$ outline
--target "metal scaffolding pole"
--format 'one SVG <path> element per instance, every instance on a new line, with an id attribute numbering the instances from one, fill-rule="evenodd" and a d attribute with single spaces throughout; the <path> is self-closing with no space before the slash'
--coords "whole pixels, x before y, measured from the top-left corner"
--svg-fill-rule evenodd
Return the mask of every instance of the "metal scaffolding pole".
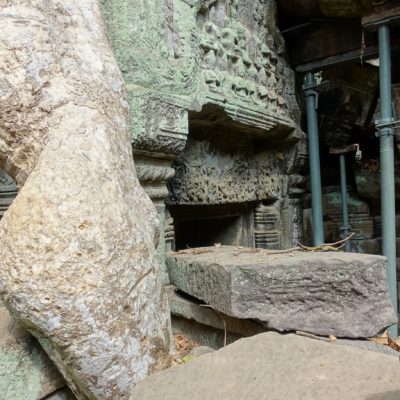
<path id="1" fill-rule="evenodd" d="M 342 238 L 346 238 L 351 234 L 351 229 L 349 223 L 348 203 L 347 194 L 346 168 L 346 162 L 344 153 L 339 155 L 340 169 L 340 181 L 341 191 L 342 213 L 342 224 L 341 228 Z M 349 239 L 345 243 L 345 252 L 351 252 L 351 243 Z"/>
<path id="2" fill-rule="evenodd" d="M 313 237 L 313 242 L 314 246 L 318 246 L 324 243 L 323 221 L 322 204 L 321 179 L 320 172 L 319 140 L 318 135 L 317 104 L 317 98 L 318 94 L 315 90 L 316 82 L 314 75 L 311 71 L 306 74 L 304 90 L 305 89 L 307 112 L 308 139 L 309 147 L 310 171 L 311 182 L 312 202 Z"/>
<path id="3" fill-rule="evenodd" d="M 388 265 L 387 277 L 388 281 L 391 300 L 397 315 L 397 290 L 396 267 L 396 234 L 395 193 L 394 149 L 393 113 L 392 104 L 391 71 L 391 61 L 390 30 L 387 25 L 382 25 L 378 27 L 379 45 L 379 56 L 380 96 L 380 119 L 377 124 L 380 140 L 381 193 L 382 238 L 382 254 L 387 257 Z M 398 324 L 389 327 L 389 333 L 392 338 L 397 338 L 398 334 Z"/>

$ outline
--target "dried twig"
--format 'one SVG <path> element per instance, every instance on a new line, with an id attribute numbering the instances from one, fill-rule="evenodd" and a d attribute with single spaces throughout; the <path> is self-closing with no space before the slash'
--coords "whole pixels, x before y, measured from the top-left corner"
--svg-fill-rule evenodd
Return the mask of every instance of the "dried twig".
<path id="1" fill-rule="evenodd" d="M 352 238 L 356 235 L 356 232 L 352 232 L 349 236 L 343 239 L 333 243 L 327 243 L 322 245 L 332 246 L 336 246 L 341 244 L 345 244 L 345 242 L 346 242 Z"/>
<path id="2" fill-rule="evenodd" d="M 189 248 L 187 249 L 179 250 L 175 253 L 182 254 L 192 254 L 196 255 L 201 254 L 212 252 L 212 250 L 205 248 Z"/>
<path id="3" fill-rule="evenodd" d="M 295 333 L 298 335 L 311 338 L 328 342 L 334 342 L 336 339 L 336 337 L 332 336 L 326 337 L 315 335 L 307 332 L 301 331 L 296 331 Z"/>
<path id="4" fill-rule="evenodd" d="M 304 244 L 298 243 L 298 244 L 301 249 L 305 251 L 338 251 L 343 247 L 345 243 L 353 237 L 356 233 L 354 232 L 345 238 L 336 242 L 330 243 L 324 243 L 319 246 L 312 247 L 303 245 Z"/>
<path id="5" fill-rule="evenodd" d="M 324 243 L 319 246 L 311 247 L 313 246 L 306 246 L 298 242 L 298 246 L 284 250 L 272 251 L 268 251 L 267 254 L 275 255 L 276 254 L 281 254 L 290 253 L 298 251 L 308 251 L 306 252 L 315 251 L 337 251 L 344 247 L 345 243 L 353 237 L 355 236 L 356 232 L 354 232 L 345 238 L 336 242 L 330 243 Z"/>
<path id="6" fill-rule="evenodd" d="M 271 251 L 267 251 L 267 254 L 275 255 L 276 254 L 282 254 L 289 253 L 297 251 L 303 251 L 303 250 L 300 246 L 296 246 L 298 247 L 295 247 L 283 250 Z"/>

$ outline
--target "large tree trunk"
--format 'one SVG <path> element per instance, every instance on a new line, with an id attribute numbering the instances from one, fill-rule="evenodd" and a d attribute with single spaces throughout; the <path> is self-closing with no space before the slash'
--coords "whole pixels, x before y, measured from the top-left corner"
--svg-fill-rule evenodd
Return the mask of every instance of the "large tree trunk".
<path id="1" fill-rule="evenodd" d="M 109 46 L 96 0 L 0 0 L 0 165 L 16 179 L 22 189 L 0 224 L 0 296 L 15 317 L 38 338 L 80 399 L 124 399 L 138 380 L 168 361 L 169 339 L 169 314 L 165 296 L 162 291 L 155 251 L 157 218 L 152 204 L 139 185 L 135 173 L 128 133 L 127 105 L 122 79 Z"/>

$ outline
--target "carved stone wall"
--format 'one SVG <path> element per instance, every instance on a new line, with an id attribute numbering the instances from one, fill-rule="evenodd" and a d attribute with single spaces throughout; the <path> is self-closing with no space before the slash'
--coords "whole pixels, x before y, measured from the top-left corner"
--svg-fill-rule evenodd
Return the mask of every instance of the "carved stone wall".
<path id="1" fill-rule="evenodd" d="M 130 106 L 130 123 L 133 148 L 139 180 L 159 210 L 163 230 L 167 224 L 168 247 L 173 241 L 170 219 L 164 216 L 165 210 L 164 199 L 168 196 L 168 204 L 206 205 L 282 199 L 290 194 L 288 188 L 294 187 L 297 195 L 302 192 L 303 178 L 294 170 L 294 185 L 288 184 L 286 174 L 302 161 L 299 156 L 303 135 L 298 126 L 300 114 L 295 96 L 294 75 L 284 59 L 284 42 L 276 26 L 276 2 L 272 0 L 150 0 L 145 3 L 135 0 L 101 0 L 103 12 L 114 53 L 125 78 Z M 227 150 L 214 142 L 235 144 L 237 136 L 241 138 L 241 148 Z M 171 180 L 169 196 L 165 185 Z"/>
<path id="2" fill-rule="evenodd" d="M 118 62 L 124 74 L 133 107 L 131 115 L 140 114 L 132 125 L 134 137 L 138 136 L 144 117 L 154 118 L 146 112 L 143 116 L 140 105 L 147 103 L 143 98 L 162 99 L 184 109 L 199 110 L 203 104 L 210 102 L 221 104 L 233 118 L 269 129 L 276 124 L 292 129 L 294 125 L 287 112 L 289 106 L 284 84 L 288 69 L 280 57 L 283 50 L 282 41 L 275 25 L 275 2 L 270 0 L 213 0 L 209 1 L 199 0 L 152 0 L 145 3 L 135 0 L 102 0 L 103 9 L 111 42 Z"/>
<path id="3" fill-rule="evenodd" d="M 254 157 L 253 149 L 251 145 L 243 146 L 234 153 L 223 152 L 214 145 L 208 141 L 200 141 L 189 139 L 186 148 L 174 165 L 176 174 L 172 183 L 168 202 L 176 204 L 211 204 L 234 203 L 253 201 L 264 199 L 278 199 L 281 185 L 281 171 L 279 167 L 283 168 L 284 158 L 279 159 L 279 152 L 274 150 L 266 152 Z"/>

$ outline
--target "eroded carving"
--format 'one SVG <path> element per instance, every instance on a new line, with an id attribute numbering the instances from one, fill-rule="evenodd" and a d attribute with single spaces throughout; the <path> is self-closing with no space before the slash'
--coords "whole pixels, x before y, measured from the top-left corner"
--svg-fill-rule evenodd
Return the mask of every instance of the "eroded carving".
<path id="1" fill-rule="evenodd" d="M 134 132 L 133 143 L 134 150 L 142 150 L 160 153 L 172 156 L 179 154 L 183 149 L 185 145 L 188 132 L 188 122 L 187 111 L 179 106 L 156 99 L 147 97 L 145 98 L 139 97 L 132 100 L 135 107 L 131 110 L 131 126 Z"/>
<path id="2" fill-rule="evenodd" d="M 253 106 L 263 105 L 273 112 L 284 115 L 287 107 L 283 94 L 283 86 L 277 74 L 276 66 L 278 61 L 277 56 L 265 41 L 265 32 L 256 24 L 252 24 L 250 30 L 241 22 L 238 15 L 238 2 L 232 2 L 228 7 L 225 1 L 218 0 L 200 9 L 196 19 L 199 32 L 199 44 L 201 59 L 202 77 L 210 92 L 209 97 L 219 101 L 218 96 L 222 96 L 229 102 L 235 101 L 253 103 Z"/>
<path id="3" fill-rule="evenodd" d="M 125 76 L 133 115 L 131 126 L 134 146 L 140 148 L 146 140 L 143 136 L 143 127 L 147 129 L 149 112 L 153 109 L 148 100 L 157 102 L 162 101 L 180 107 L 185 110 L 200 110 L 203 105 L 209 103 L 220 105 L 232 119 L 249 126 L 254 126 L 264 130 L 266 135 L 275 128 L 288 132 L 296 127 L 292 119 L 293 109 L 298 108 L 293 94 L 284 89 L 283 81 L 293 81 L 292 74 L 280 56 L 281 48 L 279 36 L 275 32 L 275 3 L 268 0 L 235 1 L 219 0 L 207 1 L 169 0 L 164 4 L 159 0 L 151 0 L 145 7 L 132 0 L 111 0 L 102 2 L 111 40 L 117 59 Z M 172 145 L 157 145 L 165 140 L 162 135 L 148 142 L 146 147 L 155 151 L 164 150 Z M 152 113 L 155 118 L 160 115 Z"/>
<path id="4" fill-rule="evenodd" d="M 274 152 L 267 152 L 257 157 L 251 155 L 250 150 L 229 154 L 221 152 L 215 149 L 209 141 L 189 140 L 182 155 L 173 165 L 176 172 L 174 179 L 170 182 L 170 194 L 168 202 L 178 204 L 211 204 L 234 203 L 266 199 L 278 199 L 281 188 L 279 164 Z"/>
<path id="5" fill-rule="evenodd" d="M 136 0 L 103 0 L 103 9 L 114 51 L 126 82 L 131 112 L 130 123 L 133 146 L 139 178 L 146 191 L 157 205 L 162 203 L 171 161 L 176 174 L 169 182 L 168 204 L 196 204 L 200 205 L 238 203 L 262 200 L 275 200 L 288 195 L 290 185 L 284 175 L 294 173 L 292 195 L 297 196 L 303 191 L 303 186 L 296 143 L 301 137 L 301 131 L 298 127 L 299 111 L 294 92 L 294 75 L 282 57 L 284 45 L 276 26 L 276 2 L 271 0 L 149 0 L 145 6 Z M 246 138 L 246 145 L 240 149 L 221 150 L 213 141 L 234 143 L 233 130 L 238 138 Z M 272 141 L 261 150 L 252 146 L 255 139 Z M 285 142 L 285 150 L 278 151 L 273 143 Z M 192 139 L 187 142 L 189 131 Z M 165 170 L 160 171 L 160 162 Z"/>

